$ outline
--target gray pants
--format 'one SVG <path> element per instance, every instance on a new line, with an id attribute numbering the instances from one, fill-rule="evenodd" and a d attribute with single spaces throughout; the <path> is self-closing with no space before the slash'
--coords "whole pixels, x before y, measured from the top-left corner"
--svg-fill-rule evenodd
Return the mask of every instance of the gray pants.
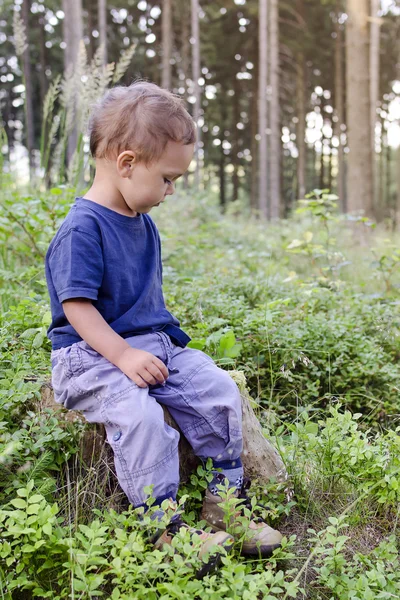
<path id="1" fill-rule="evenodd" d="M 175 497 L 179 483 L 178 432 L 165 423 L 161 404 L 167 407 L 197 456 L 203 459 L 211 458 L 217 461 L 231 461 L 239 457 L 242 451 L 241 414 L 241 400 L 237 386 L 226 372 L 216 366 L 212 359 L 200 351 L 175 346 L 167 335 L 161 332 L 127 338 L 129 346 L 150 352 L 164 362 L 170 372 L 165 384 L 140 388 L 117 368 L 83 341 L 52 352 L 52 380 L 56 402 L 63 404 L 68 409 L 81 411 L 88 422 L 104 423 L 108 441 L 114 450 L 115 466 L 120 485 L 133 505 L 137 506 L 146 501 L 145 486 L 154 485 L 153 494 L 154 498 Z"/>

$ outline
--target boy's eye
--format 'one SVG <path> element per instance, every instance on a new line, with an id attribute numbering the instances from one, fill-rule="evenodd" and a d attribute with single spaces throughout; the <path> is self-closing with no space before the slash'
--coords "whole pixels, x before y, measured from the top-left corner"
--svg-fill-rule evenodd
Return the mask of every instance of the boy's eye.
<path id="1" fill-rule="evenodd" d="M 164 177 L 164 182 L 169 185 L 172 185 L 172 182 L 168 179 Z"/>

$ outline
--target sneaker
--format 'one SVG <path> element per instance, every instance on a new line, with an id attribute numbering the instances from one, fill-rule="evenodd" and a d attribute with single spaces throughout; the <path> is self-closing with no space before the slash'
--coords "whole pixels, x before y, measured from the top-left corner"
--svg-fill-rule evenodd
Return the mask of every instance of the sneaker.
<path id="1" fill-rule="evenodd" d="M 259 517 L 253 516 L 249 524 L 241 550 L 242 555 L 266 558 L 270 556 L 274 550 L 281 546 L 282 534 L 268 525 Z M 222 498 L 218 495 L 214 494 L 207 488 L 202 510 L 201 517 L 214 531 L 226 531 L 227 526 L 224 520 L 224 512 L 221 506 Z M 236 518 L 243 516 L 243 509 L 247 508 L 251 511 L 253 511 L 247 492 L 250 486 L 250 479 L 245 478 L 242 486 L 237 494 L 237 498 L 243 501 L 238 506 L 239 509 L 235 516 Z M 240 521 L 234 521 L 235 525 L 239 525 Z"/>
<path id="2" fill-rule="evenodd" d="M 202 530 L 191 528 L 179 518 L 170 522 L 160 536 L 153 540 L 154 547 L 157 549 L 162 549 L 164 545 L 171 545 L 173 537 L 183 528 L 188 530 L 192 534 L 197 534 L 202 542 L 199 553 L 199 558 L 202 559 L 210 553 L 210 557 L 196 573 L 196 577 L 199 579 L 212 572 L 219 566 L 221 559 L 221 548 L 228 552 L 232 549 L 234 542 L 233 536 L 223 531 L 219 531 L 215 533 L 208 533 Z"/>

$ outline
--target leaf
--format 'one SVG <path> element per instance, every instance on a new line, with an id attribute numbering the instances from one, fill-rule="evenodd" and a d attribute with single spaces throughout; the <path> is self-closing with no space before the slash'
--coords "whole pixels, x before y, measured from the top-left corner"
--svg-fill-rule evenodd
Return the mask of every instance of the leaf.
<path id="1" fill-rule="evenodd" d="M 233 330 L 229 330 L 221 336 L 219 344 L 219 349 L 222 355 L 228 355 L 225 353 L 235 345 L 235 336 Z"/>
<path id="2" fill-rule="evenodd" d="M 225 355 L 231 358 L 236 358 L 240 354 L 242 347 L 242 343 L 236 343 L 232 348 L 228 349 L 225 353 Z"/>
<path id="3" fill-rule="evenodd" d="M 27 504 L 26 501 L 21 498 L 16 498 L 12 500 L 11 499 L 10 504 L 11 504 L 17 508 L 22 509 L 26 508 Z"/>
<path id="4" fill-rule="evenodd" d="M 306 432 L 313 435 L 317 435 L 318 433 L 318 425 L 317 423 L 309 422 L 305 425 L 305 428 Z"/>
<path id="5" fill-rule="evenodd" d="M 50 326 L 52 320 L 52 316 L 50 311 L 46 311 L 42 319 L 42 325 L 46 327 Z"/>
<path id="6" fill-rule="evenodd" d="M 38 494 L 36 494 L 28 498 L 28 503 L 31 504 L 37 503 L 44 499 L 42 495 Z"/>
<path id="7" fill-rule="evenodd" d="M 45 523 L 42 528 L 42 530 L 46 535 L 50 536 L 52 532 L 52 524 L 50 523 Z"/>
<path id="8" fill-rule="evenodd" d="M 305 244 L 304 243 L 302 240 L 294 239 L 287 247 L 287 249 L 291 249 L 299 247 Z"/>
<path id="9" fill-rule="evenodd" d="M 40 509 L 40 505 L 38 504 L 33 504 L 29 506 L 28 506 L 26 510 L 27 514 L 32 515 L 37 515 Z"/>
<path id="10" fill-rule="evenodd" d="M 32 343 L 32 347 L 34 348 L 38 348 L 41 347 L 45 338 L 44 332 L 41 329 L 36 335 Z"/>
<path id="11" fill-rule="evenodd" d="M 20 335 L 20 339 L 31 338 L 38 332 L 38 328 L 30 328 L 26 330 Z"/>
<path id="12" fill-rule="evenodd" d="M 306 243 L 310 243 L 313 238 L 313 233 L 309 231 L 308 231 L 304 233 L 304 236 L 303 236 L 306 242 Z"/>
<path id="13" fill-rule="evenodd" d="M 199 339 L 193 339 L 189 342 L 187 347 L 194 349 L 203 350 L 204 347 L 206 343 L 206 340 L 202 338 L 197 338 Z"/>

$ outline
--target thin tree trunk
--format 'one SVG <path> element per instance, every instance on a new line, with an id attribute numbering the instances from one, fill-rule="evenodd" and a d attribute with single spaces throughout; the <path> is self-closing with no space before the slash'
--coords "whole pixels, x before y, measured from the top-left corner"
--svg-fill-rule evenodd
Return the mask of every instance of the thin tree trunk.
<path id="1" fill-rule="evenodd" d="M 239 161 L 238 155 L 239 149 L 239 131 L 236 125 L 240 119 L 240 86 L 235 74 L 233 85 L 234 94 L 233 99 L 233 122 L 232 129 L 233 127 L 232 138 L 232 163 L 233 167 L 232 180 L 232 201 L 238 200 L 239 190 L 239 173 L 238 175 Z"/>
<path id="2" fill-rule="evenodd" d="M 226 207 L 227 198 L 226 197 L 226 173 L 225 169 L 226 163 L 226 158 L 223 147 L 222 142 L 219 148 L 220 152 L 219 161 L 219 173 L 220 195 L 220 202 L 221 210 L 224 211 Z M 222 84 L 221 91 L 220 114 L 220 130 L 222 134 L 220 138 L 223 138 L 225 129 L 226 129 L 228 116 L 228 109 L 227 104 L 225 100 L 227 91 Z"/>
<path id="3" fill-rule="evenodd" d="M 187 79 L 189 78 L 190 60 L 190 12 L 187 1 L 185 0 L 178 5 L 180 10 L 181 30 L 181 52 L 182 72 L 184 77 L 181 83 L 184 89 L 183 96 L 185 103 L 187 103 L 188 93 Z M 184 189 L 188 189 L 188 181 L 189 175 L 186 171 L 183 178 L 183 185 Z"/>
<path id="4" fill-rule="evenodd" d="M 171 67 L 172 47 L 172 13 L 171 0 L 163 0 L 162 11 L 162 87 L 166 89 L 171 89 L 172 82 L 171 75 L 172 71 Z"/>
<path id="5" fill-rule="evenodd" d="M 200 75 L 200 48 L 199 25 L 199 4 L 198 0 L 191 0 L 192 18 L 192 36 L 193 40 L 192 53 L 192 68 L 195 100 L 194 109 L 194 118 L 197 128 L 197 143 L 196 143 L 194 156 L 195 160 L 195 188 L 198 190 L 200 186 L 200 155 L 201 133 L 201 127 L 199 126 L 201 97 L 199 81 Z"/>
<path id="6" fill-rule="evenodd" d="M 369 0 L 347 0 L 346 46 L 347 104 L 348 143 L 349 148 L 347 181 L 348 185 L 348 211 L 364 211 L 367 216 L 372 216 L 373 212 L 372 158 L 371 137 L 370 83 L 369 76 L 369 30 L 368 26 L 369 6 Z"/>
<path id="7" fill-rule="evenodd" d="M 332 140 L 330 140 L 329 151 L 328 160 L 327 164 L 328 168 L 327 186 L 331 193 L 332 191 L 332 144 Z"/>
<path id="8" fill-rule="evenodd" d="M 341 138 L 341 127 L 344 122 L 344 97 L 343 90 L 344 86 L 343 61 L 343 35 L 342 28 L 339 21 L 339 17 L 342 11 L 342 0 L 339 0 L 337 4 L 337 12 L 335 20 L 335 30 L 336 34 L 335 45 L 335 61 L 334 65 L 335 73 L 335 94 L 336 114 L 337 120 L 335 124 L 335 135 L 338 140 L 338 156 L 337 189 L 337 194 L 339 198 L 339 205 L 343 213 L 347 210 L 345 199 L 344 154 L 344 150 Z"/>
<path id="9" fill-rule="evenodd" d="M 48 89 L 46 72 L 47 64 L 47 55 L 45 43 L 46 42 L 45 35 L 45 19 L 42 13 L 38 13 L 38 17 L 39 45 L 40 67 L 39 74 L 40 96 L 41 102 L 41 106 L 43 106 L 44 100 Z"/>
<path id="10" fill-rule="evenodd" d="M 252 86 L 251 109 L 250 115 L 252 115 L 251 124 L 251 147 L 250 149 L 252 158 L 250 175 L 251 179 L 250 188 L 250 205 L 252 212 L 256 210 L 257 206 L 258 192 L 258 144 L 257 140 L 258 122 L 257 116 L 258 116 L 257 110 L 258 96 L 258 69 L 255 68 L 253 73 Z M 255 36 L 255 46 L 256 55 L 258 52 L 257 39 Z M 257 65 L 258 61 L 254 60 L 255 65 Z"/>
<path id="11" fill-rule="evenodd" d="M 27 42 L 27 46 L 22 56 L 23 73 L 24 77 L 25 91 L 26 130 L 27 134 L 26 138 L 29 162 L 30 177 L 32 181 L 34 173 L 34 162 L 33 158 L 34 138 L 34 125 L 32 87 L 32 71 L 30 59 L 29 36 L 30 25 L 29 20 L 31 1 L 29 0 L 23 0 L 22 7 L 22 19 L 25 27 L 25 31 Z"/>
<path id="12" fill-rule="evenodd" d="M 64 55 L 65 69 L 73 68 L 76 63 L 79 51 L 80 42 L 83 38 L 82 5 L 81 0 L 63 0 L 63 11 L 65 15 L 63 22 L 64 40 L 66 44 Z"/>
<path id="13" fill-rule="evenodd" d="M 226 196 L 225 189 L 226 191 L 225 178 L 225 155 L 223 151 L 222 147 L 221 147 L 219 159 L 219 180 L 220 198 L 220 202 L 221 210 L 225 212 L 226 204 Z"/>
<path id="14" fill-rule="evenodd" d="M 64 39 L 66 46 L 64 53 L 65 70 L 70 73 L 73 72 L 78 58 L 80 43 L 83 38 L 82 4 L 81 0 L 63 0 L 63 13 L 64 11 L 63 29 Z M 69 163 L 76 148 L 77 142 L 77 131 L 75 127 L 70 134 L 68 139 L 67 160 Z M 74 105 L 77 103 L 75 99 Z"/>
<path id="15" fill-rule="evenodd" d="M 393 220 L 393 226 L 394 230 L 397 230 L 400 214 L 400 146 L 397 147 L 396 154 L 396 179 L 397 189 L 396 198 L 396 202 Z"/>
<path id="16" fill-rule="evenodd" d="M 319 185 L 320 190 L 325 188 L 325 164 L 324 145 L 325 137 L 324 132 L 322 127 L 321 136 L 321 146 L 320 163 L 319 178 L 320 176 Z M 322 100 L 320 105 L 321 111 L 321 115 L 323 120 L 322 122 L 323 126 L 325 125 L 324 112 L 324 101 Z"/>
<path id="17" fill-rule="evenodd" d="M 96 44 L 95 39 L 92 34 L 93 30 L 98 30 L 98 20 L 96 17 L 97 4 L 98 0 L 82 0 L 83 4 L 82 8 L 84 12 L 87 16 L 87 28 L 89 43 L 86 47 L 87 53 L 88 61 L 92 60 L 95 54 L 96 50 Z"/>
<path id="18" fill-rule="evenodd" d="M 297 198 L 304 198 L 306 191 L 306 142 L 305 138 L 306 132 L 306 106 L 305 101 L 306 69 L 304 53 L 301 49 L 297 54 L 296 75 L 297 116 L 298 120 L 296 130 L 296 136 L 298 155 L 296 166 L 297 168 L 297 190 L 296 192 Z M 304 0 L 297 0 L 297 11 L 301 18 L 301 22 L 305 24 L 305 13 Z"/>
<path id="19" fill-rule="evenodd" d="M 258 205 L 261 219 L 269 219 L 269 213 L 268 190 L 267 167 L 267 135 L 266 131 L 267 127 L 267 72 L 268 50 L 267 42 L 268 34 L 268 25 L 267 18 L 268 0 L 259 0 L 259 102 L 258 106 L 259 120 L 259 199 Z"/>
<path id="20" fill-rule="evenodd" d="M 378 203 L 377 197 L 378 187 L 376 182 L 377 176 L 375 145 L 375 131 L 377 116 L 377 107 L 379 91 L 379 60 L 380 38 L 380 25 L 378 17 L 378 13 L 380 6 L 380 0 L 371 0 L 371 12 L 370 35 L 370 78 L 371 120 L 371 137 L 372 159 L 373 198 L 373 203 L 375 210 Z"/>
<path id="21" fill-rule="evenodd" d="M 304 55 L 301 51 L 298 53 L 297 66 L 297 83 L 296 87 L 297 93 L 297 116 L 298 120 L 297 125 L 297 134 L 296 132 L 298 154 L 297 163 L 297 198 L 304 198 L 306 191 L 306 142 L 305 138 L 306 130 L 306 119 L 305 96 L 305 64 Z"/>
<path id="22" fill-rule="evenodd" d="M 182 70 L 184 77 L 182 83 L 184 88 L 184 92 L 183 97 L 186 103 L 188 96 L 188 90 L 187 81 L 190 76 L 190 13 L 188 5 L 186 0 L 182 4 L 181 21 L 182 25 L 181 32 L 181 48 L 182 66 Z"/>
<path id="23" fill-rule="evenodd" d="M 270 196 L 271 210 L 270 217 L 273 219 L 279 219 L 281 211 L 281 187 L 280 183 L 281 151 L 280 116 L 279 103 L 279 47 L 278 0 L 270 0 L 270 16 L 269 20 L 270 26 L 270 86 L 271 90 L 270 109 L 270 118 L 269 120 L 271 133 L 270 140 Z"/>
<path id="24" fill-rule="evenodd" d="M 392 217 L 393 215 L 393 204 L 391 194 L 391 147 L 389 143 L 387 143 L 386 152 L 386 179 L 385 183 L 386 191 L 385 195 L 386 197 L 386 212 L 385 210 L 387 216 Z"/>
<path id="25" fill-rule="evenodd" d="M 387 138 L 385 127 L 385 120 L 383 116 L 381 116 L 380 148 L 380 153 L 378 167 L 378 175 L 379 197 L 379 205 L 378 205 L 376 218 L 379 222 L 384 216 L 385 210 L 385 190 L 384 186 L 385 176 L 384 165 L 385 149 L 385 145 Z"/>
<path id="26" fill-rule="evenodd" d="M 107 65 L 108 61 L 107 31 L 107 0 L 98 0 L 98 17 L 99 37 L 99 41 L 102 48 L 103 65 Z"/>

